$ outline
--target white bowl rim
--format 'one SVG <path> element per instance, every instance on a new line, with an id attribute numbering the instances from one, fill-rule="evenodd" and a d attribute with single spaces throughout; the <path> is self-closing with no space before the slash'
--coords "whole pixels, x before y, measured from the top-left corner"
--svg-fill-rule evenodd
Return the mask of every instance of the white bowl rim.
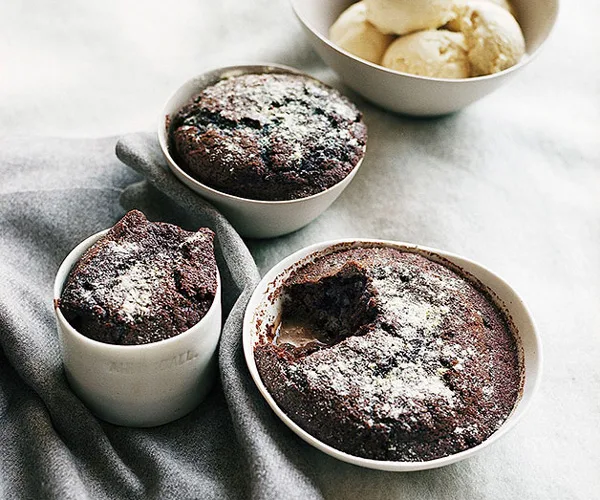
<path id="1" fill-rule="evenodd" d="M 260 68 L 265 73 L 269 73 L 269 69 L 281 70 L 280 73 L 284 74 L 289 73 L 307 77 L 343 95 L 340 91 L 309 74 L 285 65 L 274 63 L 256 63 L 212 68 L 188 79 L 175 90 L 171 94 L 163 106 L 161 115 L 158 121 L 158 136 L 160 146 L 170 168 L 175 168 L 177 172 L 199 188 L 219 197 L 246 203 L 260 205 L 291 205 L 319 197 L 335 189 L 349 176 L 357 171 L 362 164 L 367 151 L 367 143 L 364 147 L 362 157 L 347 175 L 335 184 L 324 190 L 309 196 L 288 200 L 260 200 L 241 197 L 220 191 L 199 181 L 187 173 L 173 158 L 170 153 L 167 141 L 168 135 L 166 123 L 168 105 L 183 87 L 205 75 L 213 73 L 222 72 L 222 78 L 226 78 L 226 73 L 249 69 L 253 69 L 247 73 L 239 74 L 262 74 Z M 197 89 L 198 93 L 203 89 Z"/>
<path id="2" fill-rule="evenodd" d="M 213 315 L 216 308 L 220 307 L 221 282 L 219 270 L 217 265 L 217 290 L 211 306 L 199 322 L 183 332 L 172 337 L 154 342 L 144 344 L 130 345 L 111 344 L 99 341 L 86 336 L 76 330 L 66 319 L 57 303 L 61 295 L 71 270 L 87 250 L 97 241 L 108 232 L 112 228 L 107 228 L 88 237 L 71 250 L 60 265 L 56 275 L 53 290 L 53 306 L 56 316 L 62 327 L 66 328 L 70 334 L 76 337 L 80 341 L 90 346 L 90 348 L 103 349 L 115 352 L 125 349 L 129 352 L 151 350 L 161 346 L 169 345 L 193 334 L 204 326 L 205 319 Z M 64 279 L 60 279 L 63 275 Z"/>
<path id="3" fill-rule="evenodd" d="M 540 336 L 533 318 L 526 304 L 516 290 L 498 275 L 482 264 L 454 253 L 425 246 L 400 241 L 366 238 L 345 238 L 316 243 L 300 249 L 277 263 L 266 273 L 253 292 L 244 315 L 242 341 L 246 363 L 252 377 L 259 391 L 276 415 L 295 433 L 306 442 L 323 452 L 344 462 L 371 469 L 400 472 L 408 472 L 432 469 L 452 464 L 474 455 L 495 442 L 514 428 L 529 408 L 540 386 L 543 368 L 543 350 Z M 453 259 L 457 259 L 488 273 L 501 284 L 507 287 L 517 300 L 526 318 L 531 324 L 531 333 L 535 346 L 536 369 L 528 375 L 525 363 L 525 354 L 521 345 L 524 372 L 519 397 L 509 415 L 498 429 L 480 444 L 457 453 L 429 461 L 412 462 L 406 461 L 388 461 L 369 459 L 348 454 L 320 441 L 294 422 L 278 405 L 263 383 L 256 366 L 251 334 L 254 324 L 255 306 L 259 305 L 269 286 L 282 274 L 287 273 L 292 266 L 316 253 L 321 252 L 331 247 L 353 243 L 360 244 L 372 244 L 399 248 L 418 253 L 432 254 L 448 260 L 455 265 Z M 527 399 L 523 399 L 526 375 L 534 378 L 534 383 L 529 389 Z M 509 307 L 504 304 L 505 313 L 510 315 Z M 493 288 L 486 286 L 495 295 Z"/>
<path id="4" fill-rule="evenodd" d="M 531 53 L 525 53 L 524 57 L 516 64 L 504 70 L 492 74 L 473 77 L 452 79 L 448 78 L 430 77 L 394 70 L 371 62 L 354 55 L 343 49 L 315 30 L 311 23 L 307 22 L 299 12 L 296 5 L 303 0 L 290 0 L 291 5 L 295 15 L 306 28 L 323 42 L 335 51 L 356 61 L 364 64 L 378 71 L 392 75 L 396 75 L 413 78 L 418 80 L 438 82 L 450 82 L 460 84 L 492 79 L 500 76 L 509 74 L 523 67 L 536 58 L 552 34 L 556 26 L 560 7 L 560 0 L 554 0 L 556 6 L 549 31 L 544 39 L 536 49 Z"/>

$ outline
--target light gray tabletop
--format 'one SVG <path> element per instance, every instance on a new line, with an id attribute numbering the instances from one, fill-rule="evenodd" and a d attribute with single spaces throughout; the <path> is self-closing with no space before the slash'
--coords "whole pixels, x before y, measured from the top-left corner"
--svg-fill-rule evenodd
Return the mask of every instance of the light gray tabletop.
<path id="1" fill-rule="evenodd" d="M 213 2 L 192 0 L 136 2 L 132 0 L 37 2 L 5 2 L 0 17 L 0 135 L 26 134 L 67 137 L 96 137 L 154 128 L 160 109 L 170 93 L 187 78 L 213 66 L 267 61 L 298 67 L 340 88 L 364 111 L 370 137 L 368 155 L 355 180 L 339 200 L 315 222 L 299 232 L 276 240 L 248 242 L 262 273 L 294 250 L 321 240 L 357 236 L 401 240 L 449 250 L 481 262 L 508 280 L 526 300 L 537 322 L 546 349 L 542 387 L 532 407 L 518 427 L 497 444 L 443 476 L 463 498 L 600 499 L 600 30 L 597 26 L 600 4 L 592 0 L 564 1 L 557 28 L 541 55 L 515 81 L 457 115 L 431 120 L 418 120 L 392 115 L 375 108 L 345 88 L 310 49 L 286 1 Z M 327 496 L 374 498 L 441 498 L 448 491 L 435 470 L 417 475 L 373 473 L 367 483 L 349 467 L 336 464 L 336 482 L 321 477 L 316 480 Z"/>

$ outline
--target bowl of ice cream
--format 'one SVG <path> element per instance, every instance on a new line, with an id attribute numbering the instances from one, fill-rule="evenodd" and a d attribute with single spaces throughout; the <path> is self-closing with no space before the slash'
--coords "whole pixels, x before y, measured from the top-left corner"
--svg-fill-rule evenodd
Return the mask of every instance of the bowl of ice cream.
<path id="1" fill-rule="evenodd" d="M 358 2 L 343 0 L 324 2 L 317 0 L 291 0 L 294 11 L 315 50 L 349 87 L 377 105 L 394 112 L 418 116 L 437 116 L 457 111 L 486 96 L 510 80 L 537 55 L 553 29 L 558 15 L 558 0 L 543 1 L 539 0 L 365 0 Z"/>

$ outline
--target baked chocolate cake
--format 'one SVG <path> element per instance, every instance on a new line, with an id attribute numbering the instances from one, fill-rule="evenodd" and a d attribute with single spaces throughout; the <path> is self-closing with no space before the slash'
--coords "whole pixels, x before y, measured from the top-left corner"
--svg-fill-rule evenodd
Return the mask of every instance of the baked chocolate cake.
<path id="1" fill-rule="evenodd" d="M 204 184 L 220 191 L 241 197 L 260 200 L 289 200 L 313 195 L 333 186 L 346 177 L 363 157 L 366 145 L 367 133 L 361 114 L 354 105 L 337 91 L 309 77 L 291 74 L 247 74 L 224 79 L 204 90 L 176 114 L 170 126 L 171 152 L 178 164 L 192 176 Z"/>
<path id="2" fill-rule="evenodd" d="M 378 460 L 405 461 L 427 461 L 453 454 L 477 445 L 497 430 L 511 412 L 519 396 L 522 380 L 521 352 L 510 322 L 483 288 L 447 267 L 416 254 L 388 247 L 363 247 L 342 250 L 320 257 L 296 271 L 282 286 L 282 323 L 273 326 L 271 338 L 263 338 L 254 348 L 256 364 L 263 382 L 278 404 L 292 420 L 319 440 L 351 455 Z M 302 341 L 290 340 L 294 335 Z"/>
<path id="3" fill-rule="evenodd" d="M 199 322 L 210 308 L 217 292 L 217 270 L 213 247 L 214 232 L 204 227 L 195 232 L 189 232 L 170 224 L 149 222 L 140 211 L 131 211 L 88 250 L 71 271 L 59 301 L 59 306 L 67 321 L 80 333 L 98 341 L 113 344 L 129 345 L 151 343 L 178 335 Z"/>

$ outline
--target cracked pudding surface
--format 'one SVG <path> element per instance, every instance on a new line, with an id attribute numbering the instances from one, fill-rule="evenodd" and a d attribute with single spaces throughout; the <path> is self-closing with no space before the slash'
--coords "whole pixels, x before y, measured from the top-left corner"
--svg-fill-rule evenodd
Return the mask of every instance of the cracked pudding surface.
<path id="1" fill-rule="evenodd" d="M 175 115 L 170 126 L 170 149 L 178 164 L 193 177 L 204 184 L 225 193 L 250 199 L 278 201 L 302 198 L 322 192 L 344 179 L 357 165 L 364 155 L 368 135 L 360 111 L 346 98 L 337 91 L 309 77 L 292 74 L 247 74 L 224 79 L 205 89 L 196 96 Z"/>
<path id="2" fill-rule="evenodd" d="M 254 356 L 261 379 L 282 410 L 302 428 L 324 443 L 355 456 L 379 460 L 404 461 L 427 461 L 457 453 L 477 445 L 494 433 L 508 417 L 519 397 L 523 371 L 519 348 L 510 321 L 481 286 L 445 266 L 418 254 L 387 247 L 362 247 L 337 251 L 317 258 L 294 272 L 282 285 L 282 306 L 280 324 L 274 325 L 271 338 L 264 338 L 254 346 Z M 300 342 L 293 342 L 293 335 L 299 333 Z"/>
<path id="3" fill-rule="evenodd" d="M 209 310 L 217 291 L 217 270 L 213 246 L 214 233 L 207 227 L 191 233 L 171 224 L 149 222 L 141 212 L 135 210 L 130 212 L 87 250 L 69 274 L 59 301 L 59 306 L 66 320 L 81 334 L 104 343 L 127 345 L 145 344 L 166 339 L 182 333 L 200 321 Z"/>

